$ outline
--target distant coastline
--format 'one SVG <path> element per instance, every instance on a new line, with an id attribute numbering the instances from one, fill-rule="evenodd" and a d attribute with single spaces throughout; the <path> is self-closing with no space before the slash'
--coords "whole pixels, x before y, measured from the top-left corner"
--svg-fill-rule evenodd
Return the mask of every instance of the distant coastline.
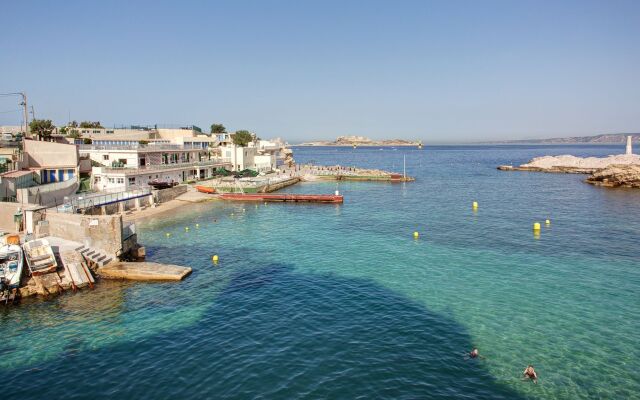
<path id="1" fill-rule="evenodd" d="M 322 146 L 345 147 L 361 146 L 362 147 L 379 147 L 384 146 L 388 147 L 403 146 L 422 146 L 422 141 L 412 141 L 401 139 L 395 139 L 373 140 L 367 137 L 361 136 L 340 136 L 333 141 L 313 141 L 297 144 L 294 146 Z"/>
<path id="2" fill-rule="evenodd" d="M 619 133 L 617 134 L 604 134 L 589 136 L 581 136 L 557 138 L 539 139 L 506 140 L 500 141 L 483 142 L 479 144 L 625 144 L 627 136 L 632 136 L 632 141 L 640 144 L 640 133 Z"/>

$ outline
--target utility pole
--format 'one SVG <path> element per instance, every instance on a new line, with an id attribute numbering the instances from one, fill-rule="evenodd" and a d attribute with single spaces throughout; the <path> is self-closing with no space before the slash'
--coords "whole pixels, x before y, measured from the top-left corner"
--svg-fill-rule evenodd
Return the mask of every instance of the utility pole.
<path id="1" fill-rule="evenodd" d="M 35 119 L 35 114 L 33 105 L 30 106 L 31 110 L 32 119 L 35 120 L 36 118 Z"/>
<path id="2" fill-rule="evenodd" d="M 22 99 L 21 105 L 23 106 L 23 110 L 25 125 L 25 138 L 30 138 L 29 131 L 28 112 L 27 97 L 25 93 L 23 92 L 16 93 L 20 95 L 21 95 L 23 100 Z"/>

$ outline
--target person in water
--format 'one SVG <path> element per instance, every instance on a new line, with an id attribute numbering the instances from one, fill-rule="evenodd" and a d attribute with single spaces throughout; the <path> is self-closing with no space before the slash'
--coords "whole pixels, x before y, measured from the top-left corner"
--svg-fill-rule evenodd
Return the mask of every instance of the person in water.
<path id="1" fill-rule="evenodd" d="M 479 351 L 475 346 L 470 352 L 469 352 L 464 355 L 470 359 L 480 358 L 484 359 L 484 357 L 482 356 L 480 356 Z"/>
<path id="2" fill-rule="evenodd" d="M 531 379 L 536 385 L 537 383 L 538 378 L 537 374 L 534 369 L 533 365 L 528 365 L 528 366 L 523 372 L 523 377 L 526 378 Z"/>

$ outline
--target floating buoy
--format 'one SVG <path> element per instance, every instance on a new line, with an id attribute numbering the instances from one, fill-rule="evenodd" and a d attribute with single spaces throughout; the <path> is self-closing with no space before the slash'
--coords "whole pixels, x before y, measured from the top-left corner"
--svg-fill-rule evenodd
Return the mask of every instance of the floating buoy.
<path id="1" fill-rule="evenodd" d="M 413 234 L 413 236 L 415 239 L 419 238 L 419 232 L 415 231 Z"/>
<path id="2" fill-rule="evenodd" d="M 212 261 L 215 263 L 217 263 L 219 259 L 218 255 L 213 255 L 212 257 Z"/>
<path id="3" fill-rule="evenodd" d="M 551 223 L 552 222 L 548 219 L 546 219 L 545 222 L 546 225 L 550 225 Z"/>
<path id="4" fill-rule="evenodd" d="M 533 225 L 533 230 L 536 231 L 540 231 L 541 227 L 539 222 L 535 222 Z"/>
<path id="5" fill-rule="evenodd" d="M 472 208 L 475 209 L 479 208 L 478 207 L 478 202 L 474 201 L 472 204 Z"/>
<path id="6" fill-rule="evenodd" d="M 189 227 L 185 227 L 185 231 L 189 231 Z"/>
<path id="7" fill-rule="evenodd" d="M 197 229 L 198 227 L 199 229 L 199 224 L 198 223 L 195 225 Z"/>
<path id="8" fill-rule="evenodd" d="M 170 237 L 172 235 L 170 233 L 166 233 L 166 237 Z"/>

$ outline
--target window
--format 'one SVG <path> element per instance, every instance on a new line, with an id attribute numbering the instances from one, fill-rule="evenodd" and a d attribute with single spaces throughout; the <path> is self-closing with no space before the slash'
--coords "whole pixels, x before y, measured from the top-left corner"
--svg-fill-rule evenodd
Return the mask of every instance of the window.
<path id="1" fill-rule="evenodd" d="M 120 184 L 124 184 L 124 178 L 117 178 L 117 183 Z"/>
<path id="2" fill-rule="evenodd" d="M 136 179 L 135 177 L 129 177 L 128 180 L 129 185 L 135 185 Z"/>
<path id="3" fill-rule="evenodd" d="M 111 183 L 115 183 L 115 179 L 113 178 L 108 178 L 108 182 Z"/>
<path id="4" fill-rule="evenodd" d="M 93 130 L 93 133 L 96 134 L 100 133 L 100 131 L 98 130 Z"/>
<path id="5" fill-rule="evenodd" d="M 103 160 L 109 160 L 109 155 L 103 155 Z"/>
<path id="6" fill-rule="evenodd" d="M 99 176 L 95 176 L 95 182 L 98 183 L 101 181 L 101 177 Z"/>

